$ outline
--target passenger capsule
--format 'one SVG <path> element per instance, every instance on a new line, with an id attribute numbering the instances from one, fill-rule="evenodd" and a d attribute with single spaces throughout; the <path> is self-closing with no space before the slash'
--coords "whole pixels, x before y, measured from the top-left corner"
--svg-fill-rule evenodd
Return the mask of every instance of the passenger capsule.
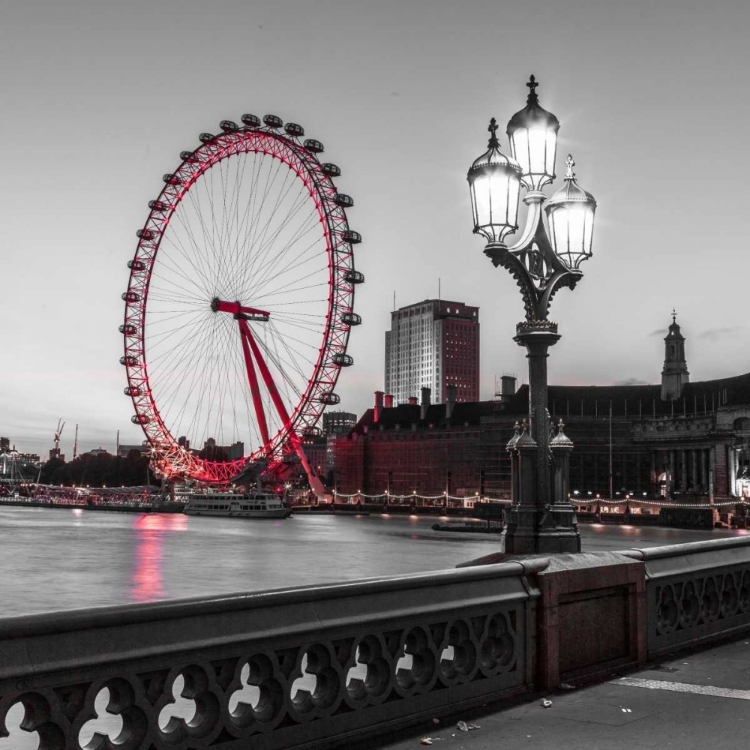
<path id="1" fill-rule="evenodd" d="M 286 133 L 290 136 L 295 137 L 300 137 L 304 135 L 304 129 L 301 125 L 294 123 L 289 122 L 284 125 L 284 129 Z"/>
<path id="2" fill-rule="evenodd" d="M 243 114 L 241 118 L 244 125 L 248 127 L 258 127 L 261 123 L 260 118 L 252 114 Z"/>
<path id="3" fill-rule="evenodd" d="M 215 136 L 214 135 L 210 133 L 204 132 L 199 135 L 199 139 L 202 143 L 206 143 L 211 141 L 213 140 Z"/>
<path id="4" fill-rule="evenodd" d="M 131 417 L 131 423 L 143 425 L 147 424 L 151 421 L 149 416 L 144 414 L 136 414 Z"/>
<path id="5" fill-rule="evenodd" d="M 142 392 L 141 388 L 134 386 L 129 386 L 124 388 L 124 395 L 131 397 L 136 397 L 141 396 Z"/>
<path id="6" fill-rule="evenodd" d="M 353 270 L 349 270 L 345 275 L 345 279 L 348 283 L 355 284 L 360 284 L 365 282 L 365 277 L 361 272 Z"/>
<path id="7" fill-rule="evenodd" d="M 353 230 L 347 230 L 342 233 L 342 238 L 347 242 L 351 244 L 359 244 L 362 242 L 362 238 L 361 234 Z"/>
<path id="8" fill-rule="evenodd" d="M 323 163 L 321 166 L 322 171 L 327 175 L 331 177 L 337 177 L 341 176 L 341 172 L 340 168 L 336 165 L 331 163 Z"/>
<path id="9" fill-rule="evenodd" d="M 340 352 L 333 355 L 333 363 L 341 367 L 347 367 L 352 366 L 354 362 L 353 358 L 349 355 L 342 352 Z"/>
<path id="10" fill-rule="evenodd" d="M 345 208 L 350 208 L 354 206 L 354 201 L 352 197 L 348 195 L 340 193 L 334 194 L 333 201 L 339 206 Z"/>
<path id="11" fill-rule="evenodd" d="M 138 362 L 137 358 L 132 355 L 125 355 L 119 359 L 121 365 L 126 366 L 135 366 Z"/>
<path id="12" fill-rule="evenodd" d="M 225 132 L 234 132 L 238 130 L 239 126 L 235 122 L 228 120 L 224 120 L 220 122 L 220 128 Z"/>
<path id="13" fill-rule="evenodd" d="M 122 299 L 128 303 L 135 303 L 140 301 L 140 295 L 134 291 L 131 290 L 126 292 L 121 295 Z"/>
<path id="14" fill-rule="evenodd" d="M 182 183 L 182 179 L 178 175 L 174 174 L 164 174 L 162 179 L 166 183 L 172 185 L 179 185 Z"/>
<path id="15" fill-rule="evenodd" d="M 313 139 L 306 139 L 303 144 L 304 148 L 312 153 L 322 153 L 324 150 L 324 146 L 320 141 Z"/>
<path id="16" fill-rule="evenodd" d="M 195 155 L 193 151 L 180 151 L 180 157 L 184 162 L 191 163 L 197 163 L 199 160 Z"/>
<path id="17" fill-rule="evenodd" d="M 143 261 L 139 259 L 132 259 L 127 262 L 128 268 L 135 271 L 143 271 L 146 267 Z"/>
<path id="18" fill-rule="evenodd" d="M 353 312 L 344 312 L 341 316 L 341 321 L 345 324 L 352 326 L 360 325 L 362 322 L 361 316 Z"/>
<path id="19" fill-rule="evenodd" d="M 154 232 L 150 229 L 139 229 L 136 233 L 137 237 L 148 240 L 152 240 L 155 236 Z"/>
<path id="20" fill-rule="evenodd" d="M 331 391 L 321 393 L 318 398 L 319 402 L 325 405 L 338 405 L 341 400 L 339 395 Z"/>
<path id="21" fill-rule="evenodd" d="M 127 335 L 133 335 L 138 331 L 135 325 L 131 323 L 126 323 L 128 324 L 123 324 L 119 326 L 120 333 Z"/>
<path id="22" fill-rule="evenodd" d="M 148 206 L 153 212 L 161 213 L 165 212 L 170 209 L 168 204 L 158 200 L 149 201 Z"/>
<path id="23" fill-rule="evenodd" d="M 263 121 L 266 126 L 273 128 L 281 128 L 283 124 L 282 119 L 275 115 L 268 114 L 263 117 Z"/>

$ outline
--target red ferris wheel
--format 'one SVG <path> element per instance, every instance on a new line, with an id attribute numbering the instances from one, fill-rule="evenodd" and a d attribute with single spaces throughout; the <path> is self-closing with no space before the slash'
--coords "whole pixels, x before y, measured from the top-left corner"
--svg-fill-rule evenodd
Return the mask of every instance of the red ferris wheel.
<path id="1" fill-rule="evenodd" d="M 334 163 L 321 163 L 322 143 L 304 137 L 303 127 L 272 116 L 243 115 L 241 125 L 225 120 L 218 135 L 202 133 L 198 149 L 181 152 L 178 169 L 163 176 L 164 188 L 150 206 L 130 268 L 122 332 L 128 384 L 125 391 L 136 409 L 132 421 L 142 427 L 154 453 L 157 468 L 168 477 L 183 476 L 207 482 L 225 482 L 242 472 L 249 463 L 260 459 L 279 460 L 285 452 L 297 452 L 310 475 L 300 443 L 312 431 L 326 406 L 340 403 L 334 389 L 341 370 L 354 362 L 346 351 L 351 327 L 362 322 L 353 310 L 354 288 L 365 279 L 354 267 L 353 247 L 362 237 L 349 228 L 346 212 L 354 200 L 337 190 L 332 180 L 342 173 Z"/>

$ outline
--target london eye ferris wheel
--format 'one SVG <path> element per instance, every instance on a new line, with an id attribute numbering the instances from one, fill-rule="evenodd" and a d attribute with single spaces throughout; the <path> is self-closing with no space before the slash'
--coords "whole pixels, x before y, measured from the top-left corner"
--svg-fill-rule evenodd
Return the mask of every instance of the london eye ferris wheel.
<path id="1" fill-rule="evenodd" d="M 240 124 L 222 120 L 219 134 L 202 133 L 197 149 L 181 152 L 178 168 L 163 176 L 164 187 L 150 205 L 130 268 L 122 332 L 128 394 L 136 410 L 131 420 L 143 428 L 161 474 L 217 483 L 227 482 L 257 459 L 279 460 L 284 452 L 296 452 L 307 469 L 301 440 L 313 430 L 326 406 L 340 403 L 334 389 L 342 368 L 354 363 L 347 351 L 350 329 L 362 320 L 353 310 L 354 288 L 365 279 L 354 267 L 353 247 L 362 237 L 349 228 L 345 209 L 353 207 L 353 198 L 336 190 L 333 180 L 342 173 L 335 164 L 320 161 L 324 146 L 317 140 L 304 138 L 304 128 L 269 114 L 261 119 L 247 113 Z M 198 448 L 212 444 L 232 447 L 233 455 L 199 454 Z"/>

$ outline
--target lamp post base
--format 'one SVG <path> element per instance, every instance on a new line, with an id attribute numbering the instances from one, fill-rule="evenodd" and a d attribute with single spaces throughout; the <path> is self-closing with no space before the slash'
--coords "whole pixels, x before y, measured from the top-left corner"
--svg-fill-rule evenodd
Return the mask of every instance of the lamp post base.
<path id="1" fill-rule="evenodd" d="M 547 365 L 548 349 L 559 340 L 556 323 L 544 320 L 518 324 L 515 341 L 526 348 L 529 365 L 529 402 L 530 430 L 524 420 L 523 428 L 508 444 L 511 459 L 513 503 L 506 513 L 506 526 L 502 536 L 505 553 L 510 554 L 580 553 L 581 543 L 574 509 L 568 500 L 569 453 L 574 444 L 562 433 L 562 423 L 557 437 L 551 438 L 551 427 L 547 405 Z M 554 465 L 554 478 L 549 472 Z"/>
<path id="2" fill-rule="evenodd" d="M 512 506 L 507 510 L 506 525 L 501 537 L 504 553 L 509 554 L 533 554 L 576 553 L 581 551 L 581 542 L 573 507 L 569 505 L 554 505 L 546 509 L 526 508 L 522 506 Z"/>

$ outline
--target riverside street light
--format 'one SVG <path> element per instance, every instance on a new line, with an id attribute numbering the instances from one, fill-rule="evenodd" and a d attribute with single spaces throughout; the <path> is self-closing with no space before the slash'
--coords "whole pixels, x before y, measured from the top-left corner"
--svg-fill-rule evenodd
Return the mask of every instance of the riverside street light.
<path id="1" fill-rule="evenodd" d="M 563 432 L 562 421 L 553 438 L 547 406 L 547 359 L 549 347 L 558 342 L 557 324 L 547 318 L 553 296 L 563 287 L 574 288 L 582 276 L 580 264 L 592 255 L 593 228 L 596 200 L 577 184 L 572 156 L 568 155 L 563 186 L 548 200 L 541 188 L 554 180 L 559 120 L 540 106 L 536 91 L 537 83 L 531 75 L 526 107 L 513 115 L 506 128 L 511 155 L 502 154 L 496 132 L 498 128 L 495 118 L 490 121 L 488 150 L 473 163 L 468 174 L 475 233 L 483 235 L 487 241 L 484 251 L 494 265 L 508 270 L 521 290 L 526 319 L 516 326 L 515 342 L 526 348 L 529 365 L 529 421 L 518 426 L 507 447 L 511 455 L 512 499 L 503 536 L 506 552 L 513 554 L 581 551 L 574 510 L 569 501 L 569 455 L 573 445 Z M 517 230 L 519 192 L 522 185 L 528 191 L 523 199 L 528 208 L 526 225 L 518 241 L 509 247 L 503 239 Z"/>

